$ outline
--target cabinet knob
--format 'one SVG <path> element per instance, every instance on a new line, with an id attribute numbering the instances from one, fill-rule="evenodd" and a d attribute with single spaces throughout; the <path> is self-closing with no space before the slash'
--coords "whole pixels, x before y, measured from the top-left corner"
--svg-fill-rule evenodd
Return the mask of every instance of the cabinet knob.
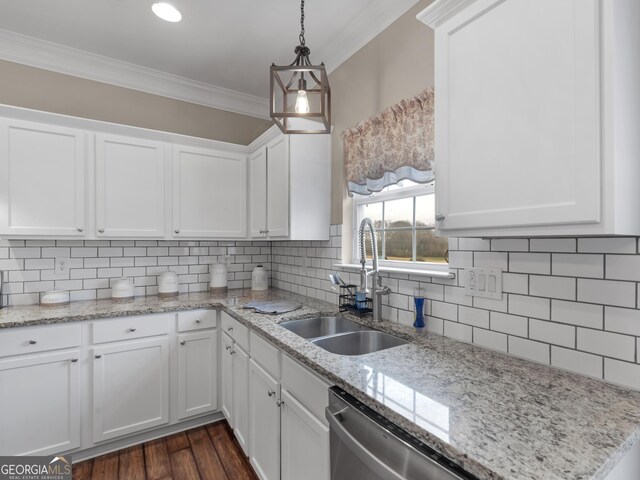
<path id="1" fill-rule="evenodd" d="M 279 399 L 278 401 L 277 399 L 276 405 L 277 403 L 277 407 L 281 407 L 285 402 L 283 400 Z"/>
<path id="2" fill-rule="evenodd" d="M 174 232 L 175 234 L 179 234 L 180 233 L 180 229 L 175 229 Z"/>
<path id="3" fill-rule="evenodd" d="M 32 345 L 34 345 L 38 342 L 35 340 L 29 340 L 29 344 Z"/>
<path id="4" fill-rule="evenodd" d="M 77 231 L 79 232 L 83 232 L 84 230 L 84 228 L 82 227 L 77 227 Z"/>
<path id="5" fill-rule="evenodd" d="M 180 345 L 185 345 L 186 343 L 186 341 L 182 341 L 181 340 Z"/>
<path id="6" fill-rule="evenodd" d="M 95 355 L 95 358 L 98 359 L 102 358 L 102 354 L 99 354 Z"/>
<path id="7" fill-rule="evenodd" d="M 225 348 L 226 350 L 230 350 L 231 348 L 231 346 L 230 345 L 226 345 Z"/>
<path id="8" fill-rule="evenodd" d="M 99 228 L 98 231 L 100 233 L 104 233 L 105 231 L 105 229 L 103 228 Z"/>
<path id="9" fill-rule="evenodd" d="M 233 327 L 228 327 L 227 330 L 228 331 L 230 332 L 233 331 Z"/>
<path id="10" fill-rule="evenodd" d="M 269 397 L 273 397 L 271 396 L 275 395 L 275 391 L 271 390 L 267 390 L 269 391 L 267 392 Z"/>
<path id="11" fill-rule="evenodd" d="M 135 332 L 136 330 L 136 328 L 130 328 L 129 331 L 131 332 Z"/>
<path id="12" fill-rule="evenodd" d="M 73 364 L 74 363 L 78 362 L 78 359 L 76 358 L 74 358 L 70 360 Z"/>
<path id="13" fill-rule="evenodd" d="M 231 350 L 230 353 L 232 355 L 234 355 L 236 352 L 233 350 Z"/>
<path id="14" fill-rule="evenodd" d="M 196 319 L 195 322 L 196 324 L 200 324 L 201 322 L 201 320 L 200 319 Z"/>
<path id="15" fill-rule="evenodd" d="M 439 212 L 435 214 L 435 220 L 439 222 L 443 221 L 445 219 L 445 215 L 443 213 Z"/>

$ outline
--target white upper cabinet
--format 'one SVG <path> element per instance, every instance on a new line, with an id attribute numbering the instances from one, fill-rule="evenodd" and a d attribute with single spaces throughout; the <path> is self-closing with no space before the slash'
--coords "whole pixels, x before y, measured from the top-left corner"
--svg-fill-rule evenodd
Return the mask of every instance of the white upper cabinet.
<path id="1" fill-rule="evenodd" d="M 249 146 L 249 235 L 254 238 L 267 237 L 272 239 L 309 240 L 325 240 L 329 238 L 330 213 L 330 135 L 316 135 L 308 134 L 282 135 L 277 127 L 273 127 Z"/>
<path id="2" fill-rule="evenodd" d="M 28 236 L 34 235 L 85 236 L 85 186 L 86 136 L 82 130 L 20 120 L 0 118 L 0 235 Z"/>
<path id="3" fill-rule="evenodd" d="M 237 238 L 246 237 L 246 155 L 237 153 L 182 146 L 174 146 L 173 157 L 173 233 L 175 237 Z"/>
<path id="4" fill-rule="evenodd" d="M 640 234 L 640 219 L 635 210 L 640 201 L 640 191 L 635 184 L 640 176 L 638 132 L 640 128 L 640 59 L 630 46 L 640 44 L 640 35 L 637 28 L 624 28 L 629 17 L 640 24 L 640 11 L 635 0 L 438 0 L 417 17 L 435 29 L 436 149 L 436 209 L 440 234 L 451 236 L 519 236 Z"/>
<path id="5" fill-rule="evenodd" d="M 165 148 L 164 143 L 126 137 L 97 134 L 96 142 L 96 235 L 100 237 L 153 237 L 162 238 L 165 234 Z"/>

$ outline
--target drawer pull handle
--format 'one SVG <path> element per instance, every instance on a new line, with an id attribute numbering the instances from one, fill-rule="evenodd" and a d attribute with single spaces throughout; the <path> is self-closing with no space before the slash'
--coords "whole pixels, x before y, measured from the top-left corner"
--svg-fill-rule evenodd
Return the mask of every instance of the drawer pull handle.
<path id="1" fill-rule="evenodd" d="M 228 327 L 227 330 L 229 332 L 233 331 L 233 327 Z"/>
<path id="2" fill-rule="evenodd" d="M 130 328 L 129 331 L 131 332 L 135 332 L 136 330 L 136 328 Z"/>
<path id="3" fill-rule="evenodd" d="M 84 229 L 83 227 L 77 227 L 77 231 L 81 233 L 85 230 Z"/>
<path id="4" fill-rule="evenodd" d="M 180 229 L 176 229 L 174 230 L 175 234 L 179 234 L 180 233 Z"/>
<path id="5" fill-rule="evenodd" d="M 200 324 L 201 322 L 201 320 L 200 319 L 196 319 L 195 322 L 196 324 Z"/>
<path id="6" fill-rule="evenodd" d="M 276 405 L 277 403 L 277 407 L 282 407 L 280 406 L 284 405 L 285 402 L 284 401 L 279 399 L 278 401 L 277 399 Z"/>
<path id="7" fill-rule="evenodd" d="M 269 391 L 267 392 L 269 397 L 273 397 L 271 396 L 275 395 L 275 391 L 271 390 L 267 390 Z"/>
<path id="8" fill-rule="evenodd" d="M 98 359 L 102 358 L 102 354 L 97 354 L 96 353 L 95 358 Z"/>
<path id="9" fill-rule="evenodd" d="M 230 354 L 233 355 L 236 353 L 233 349 L 231 352 L 230 350 Z"/>
<path id="10" fill-rule="evenodd" d="M 73 364 L 74 363 L 78 362 L 78 359 L 76 358 L 74 358 L 70 360 Z"/>
<path id="11" fill-rule="evenodd" d="M 231 346 L 230 345 L 226 345 L 225 348 L 226 350 L 230 350 L 231 348 Z"/>
<path id="12" fill-rule="evenodd" d="M 38 342 L 35 340 L 29 340 L 29 344 L 32 345 L 34 345 Z"/>
<path id="13" fill-rule="evenodd" d="M 100 233 L 104 233 L 105 231 L 105 229 L 103 228 L 99 228 L 98 231 Z"/>
<path id="14" fill-rule="evenodd" d="M 186 343 L 186 341 L 182 341 L 181 340 L 180 345 L 185 345 Z"/>

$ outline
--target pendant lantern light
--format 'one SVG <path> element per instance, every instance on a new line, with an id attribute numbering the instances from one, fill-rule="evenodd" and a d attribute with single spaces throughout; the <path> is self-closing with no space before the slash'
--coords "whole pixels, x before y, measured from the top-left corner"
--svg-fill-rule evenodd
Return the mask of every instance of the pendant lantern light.
<path id="1" fill-rule="evenodd" d="M 324 63 L 313 65 L 310 59 L 310 49 L 305 44 L 304 12 L 305 0 L 301 0 L 301 31 L 299 37 L 300 44 L 293 50 L 296 56 L 293 62 L 287 66 L 277 66 L 273 63 L 270 69 L 270 116 L 283 132 L 287 134 L 331 133 L 331 92 Z"/>

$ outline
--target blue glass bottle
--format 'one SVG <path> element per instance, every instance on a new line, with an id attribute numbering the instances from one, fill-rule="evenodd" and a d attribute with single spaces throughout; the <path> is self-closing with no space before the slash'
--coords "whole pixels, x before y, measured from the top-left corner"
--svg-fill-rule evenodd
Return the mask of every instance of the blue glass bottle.
<path id="1" fill-rule="evenodd" d="M 414 328 L 419 329 L 423 329 L 425 326 L 424 313 L 424 307 L 425 301 L 424 294 L 422 289 L 414 290 L 415 316 L 415 320 L 413 324 Z"/>

